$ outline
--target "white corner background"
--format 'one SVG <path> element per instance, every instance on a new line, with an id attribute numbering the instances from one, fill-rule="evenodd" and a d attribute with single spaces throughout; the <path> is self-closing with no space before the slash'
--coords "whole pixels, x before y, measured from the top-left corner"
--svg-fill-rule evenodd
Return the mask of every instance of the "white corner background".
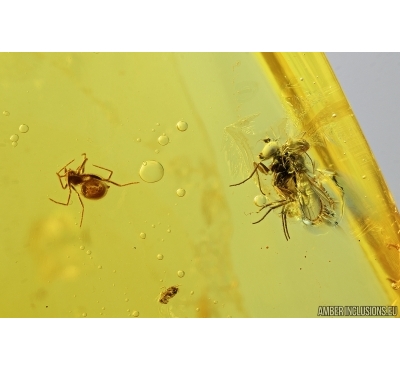
<path id="1" fill-rule="evenodd" d="M 358 120 L 362 130 L 370 146 L 397 205 L 400 204 L 400 87 L 400 53 L 325 53 Z"/>

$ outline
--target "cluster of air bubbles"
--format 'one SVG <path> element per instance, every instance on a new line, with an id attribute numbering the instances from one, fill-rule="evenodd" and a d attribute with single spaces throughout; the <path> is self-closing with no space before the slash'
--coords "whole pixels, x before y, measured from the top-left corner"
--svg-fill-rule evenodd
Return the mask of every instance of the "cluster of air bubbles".
<path id="1" fill-rule="evenodd" d="M 14 134 L 10 136 L 11 145 L 14 147 L 15 147 L 18 145 L 19 135 L 15 134 Z M 19 132 L 22 133 L 26 133 L 29 131 L 29 127 L 27 125 L 23 124 L 19 126 Z M 9 114 L 9 112 L 4 111 L 3 114 L 5 114 L 7 117 Z M 7 114 L 4 113 L 6 112 Z"/>

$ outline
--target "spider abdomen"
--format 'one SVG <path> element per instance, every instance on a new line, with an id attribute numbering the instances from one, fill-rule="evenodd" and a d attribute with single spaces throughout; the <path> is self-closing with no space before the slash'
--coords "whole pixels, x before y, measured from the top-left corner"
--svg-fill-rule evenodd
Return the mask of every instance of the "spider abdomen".
<path id="1" fill-rule="evenodd" d="M 92 179 L 87 180 L 82 183 L 81 189 L 81 193 L 85 198 L 92 199 L 99 199 L 105 196 L 109 187 L 109 186 L 100 180 L 94 178 L 90 178 Z"/>

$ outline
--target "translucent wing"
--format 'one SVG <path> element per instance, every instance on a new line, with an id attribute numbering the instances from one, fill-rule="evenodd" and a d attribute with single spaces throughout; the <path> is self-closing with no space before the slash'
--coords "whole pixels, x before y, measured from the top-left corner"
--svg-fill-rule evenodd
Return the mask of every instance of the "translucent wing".
<path id="1" fill-rule="evenodd" d="M 303 222 L 308 225 L 317 225 L 323 223 L 332 226 L 337 225 L 342 215 L 343 197 L 339 200 L 334 198 L 317 178 L 313 177 L 306 173 L 296 174 L 298 201 L 300 208 Z"/>
<path id="2" fill-rule="evenodd" d="M 252 114 L 224 128 L 224 147 L 225 155 L 230 171 L 233 176 L 239 175 L 244 178 L 248 176 L 253 170 L 254 155 L 250 145 L 248 135 L 255 135 L 254 128 L 254 121 L 260 114 Z"/>

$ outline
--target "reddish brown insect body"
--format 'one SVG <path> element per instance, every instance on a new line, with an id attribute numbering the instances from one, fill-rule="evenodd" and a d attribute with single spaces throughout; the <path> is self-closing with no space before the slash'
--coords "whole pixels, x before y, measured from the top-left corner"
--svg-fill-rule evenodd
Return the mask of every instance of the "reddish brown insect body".
<path id="1" fill-rule="evenodd" d="M 168 304 L 169 300 L 170 299 L 174 297 L 178 292 L 179 290 L 178 286 L 172 286 L 168 288 L 163 290 L 160 294 L 159 299 L 158 301 L 163 304 Z"/>
<path id="2" fill-rule="evenodd" d="M 110 186 L 105 183 L 110 183 L 117 186 L 124 186 L 138 183 L 139 182 L 134 182 L 123 184 L 119 184 L 110 180 L 113 173 L 114 172 L 101 166 L 93 165 L 94 166 L 107 171 L 110 173 L 107 179 L 97 175 L 85 173 L 85 165 L 88 159 L 85 153 L 83 153 L 84 160 L 76 170 L 67 169 L 67 166 L 75 160 L 73 160 L 68 163 L 56 173 L 57 176 L 63 189 L 69 188 L 69 195 L 66 203 L 58 202 L 50 198 L 49 199 L 55 203 L 68 206 L 70 202 L 71 193 L 71 189 L 75 191 L 78 197 L 82 207 L 80 226 L 82 226 L 84 210 L 84 205 L 76 187 L 79 187 L 80 192 L 85 198 L 94 200 L 103 198 L 106 194 Z M 62 178 L 65 178 L 65 184 L 63 184 Z M 60 174 L 63 170 L 64 174 Z"/>

